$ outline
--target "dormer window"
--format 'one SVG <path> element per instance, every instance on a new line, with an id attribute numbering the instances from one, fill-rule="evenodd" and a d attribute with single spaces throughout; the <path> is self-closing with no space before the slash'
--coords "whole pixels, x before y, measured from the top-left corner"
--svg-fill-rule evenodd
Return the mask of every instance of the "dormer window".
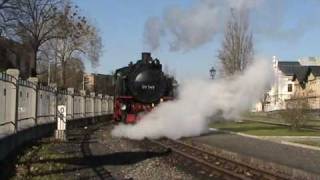
<path id="1" fill-rule="evenodd" d="M 292 92 L 293 89 L 292 84 L 288 84 L 288 92 Z"/>

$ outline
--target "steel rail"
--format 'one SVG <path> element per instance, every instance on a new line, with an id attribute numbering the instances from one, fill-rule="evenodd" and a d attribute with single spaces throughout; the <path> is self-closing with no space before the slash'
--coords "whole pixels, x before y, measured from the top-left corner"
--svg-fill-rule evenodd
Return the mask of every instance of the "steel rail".
<path id="1" fill-rule="evenodd" d="M 220 167 L 216 166 L 213 165 L 209 163 L 198 158 L 188 154 L 178 149 L 160 142 L 151 140 L 151 142 L 152 142 L 166 148 L 170 149 L 176 153 L 177 153 L 192 160 L 196 162 L 204 165 L 215 170 L 216 171 L 218 171 L 224 175 L 227 175 L 232 177 L 233 178 L 248 180 L 250 180 L 250 179 L 242 175 L 235 174 L 234 172 L 230 171 Z"/>
<path id="2" fill-rule="evenodd" d="M 222 167 L 218 165 L 215 165 L 194 155 L 188 154 L 190 153 L 183 152 L 181 147 L 172 147 L 175 145 L 179 145 L 188 148 L 191 150 L 201 153 L 201 155 L 207 155 L 213 157 L 217 162 L 222 161 L 228 163 L 234 164 L 238 167 L 245 168 L 247 172 L 248 171 L 253 172 L 252 175 L 257 175 L 257 173 L 262 177 L 258 177 L 261 178 L 267 175 L 267 179 L 279 179 L 288 180 L 291 178 L 289 177 L 285 177 L 281 175 L 270 172 L 265 170 L 259 169 L 258 168 L 245 163 L 236 161 L 214 154 L 213 153 L 199 148 L 185 143 L 181 141 L 177 140 L 166 139 L 166 141 L 169 141 L 169 144 L 164 142 L 165 143 L 154 140 L 150 140 L 150 141 L 163 147 L 171 149 L 174 152 L 194 161 L 204 165 L 210 168 L 220 172 L 230 177 L 238 179 L 244 179 L 244 180 L 256 178 L 254 177 L 247 176 L 242 173 L 240 174 L 237 172 Z"/>

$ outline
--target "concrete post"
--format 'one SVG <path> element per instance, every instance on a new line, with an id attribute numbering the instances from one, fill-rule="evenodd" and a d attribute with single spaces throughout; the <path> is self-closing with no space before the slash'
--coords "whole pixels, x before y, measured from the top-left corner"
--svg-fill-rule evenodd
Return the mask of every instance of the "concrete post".
<path id="1" fill-rule="evenodd" d="M 97 112 L 99 116 L 103 113 L 101 113 L 102 97 L 102 94 L 98 94 L 97 105 L 96 110 L 97 108 Z"/>
<path id="2" fill-rule="evenodd" d="M 114 103 L 114 97 L 113 96 L 109 96 L 109 112 L 112 113 L 113 113 Z"/>
<path id="3" fill-rule="evenodd" d="M 37 119 L 38 111 L 38 91 L 37 89 L 33 91 L 32 91 L 30 95 L 31 103 L 31 110 L 29 115 L 31 115 L 28 117 L 33 117 L 35 121 L 36 122 L 34 122 L 37 127 L 38 123 Z M 38 78 L 36 77 L 31 77 L 27 79 L 28 81 L 34 83 L 32 84 L 38 85 Z M 38 89 L 38 86 L 37 87 Z"/>
<path id="4" fill-rule="evenodd" d="M 57 115 L 56 117 L 57 111 L 57 84 L 55 83 L 50 83 L 50 85 L 48 85 L 54 89 L 54 91 L 52 97 L 50 99 L 50 114 L 55 115 L 55 118 L 54 116 L 52 121 L 57 121 Z"/>
<path id="5" fill-rule="evenodd" d="M 94 117 L 95 116 L 94 109 L 95 109 L 94 104 L 95 94 L 96 93 L 92 92 L 90 94 L 90 106 L 89 104 L 90 110 L 88 111 L 92 112 L 91 115 L 91 117 Z"/>
<path id="6" fill-rule="evenodd" d="M 74 88 L 68 88 L 67 90 L 68 94 L 67 99 L 67 117 L 70 117 L 71 119 L 75 118 L 73 117 L 74 113 L 73 115 L 74 109 L 74 103 L 73 99 L 74 93 Z"/>
<path id="7" fill-rule="evenodd" d="M 108 114 L 108 98 L 106 94 L 105 97 L 104 95 L 102 100 L 103 102 L 103 106 L 101 106 L 101 112 L 102 110 L 104 114 Z"/>
<path id="8" fill-rule="evenodd" d="M 14 124 L 8 124 L 8 127 L 4 127 L 4 129 L 1 129 L 1 132 L 5 134 L 10 134 L 15 132 L 16 130 L 17 132 L 18 122 L 18 100 L 19 88 L 17 80 L 19 79 L 19 74 L 20 74 L 19 70 L 15 69 L 9 69 L 5 72 L 9 75 L 14 77 L 14 79 L 12 79 L 12 84 L 9 85 L 9 88 L 7 88 L 6 99 L 8 99 L 7 104 L 5 105 L 7 109 L 5 117 L 6 122 L 11 122 Z"/>
<path id="9" fill-rule="evenodd" d="M 92 92 L 90 94 L 90 112 L 92 112 L 91 116 L 95 116 L 94 111 L 95 108 L 94 105 L 95 94 L 96 93 Z"/>
<path id="10" fill-rule="evenodd" d="M 81 99 L 80 102 L 80 109 L 81 117 L 83 118 L 85 117 L 86 107 L 86 98 L 85 100 L 86 96 L 86 91 L 84 90 L 80 90 Z"/>
<path id="11" fill-rule="evenodd" d="M 109 114 L 110 114 L 109 107 L 110 107 L 109 102 L 109 96 L 107 95 L 105 95 L 106 105 L 106 113 Z"/>

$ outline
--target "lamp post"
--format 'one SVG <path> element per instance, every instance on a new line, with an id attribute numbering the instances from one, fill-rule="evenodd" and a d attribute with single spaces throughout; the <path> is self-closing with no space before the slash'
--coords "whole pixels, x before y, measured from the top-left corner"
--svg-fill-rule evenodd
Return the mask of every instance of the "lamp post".
<path id="1" fill-rule="evenodd" d="M 216 74 L 216 71 L 214 67 L 213 67 L 209 70 L 211 78 L 212 79 L 214 79 Z"/>

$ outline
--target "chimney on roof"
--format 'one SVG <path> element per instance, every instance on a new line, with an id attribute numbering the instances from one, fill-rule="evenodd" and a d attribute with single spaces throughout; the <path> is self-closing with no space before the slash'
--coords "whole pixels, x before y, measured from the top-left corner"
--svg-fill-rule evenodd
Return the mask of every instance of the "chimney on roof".
<path id="1" fill-rule="evenodd" d="M 278 64 L 278 60 L 276 56 L 273 56 L 273 67 L 276 68 L 277 68 Z"/>
<path id="2" fill-rule="evenodd" d="M 142 61 L 146 63 L 148 63 L 151 59 L 152 61 L 151 54 L 150 52 L 149 52 L 142 52 Z"/>

